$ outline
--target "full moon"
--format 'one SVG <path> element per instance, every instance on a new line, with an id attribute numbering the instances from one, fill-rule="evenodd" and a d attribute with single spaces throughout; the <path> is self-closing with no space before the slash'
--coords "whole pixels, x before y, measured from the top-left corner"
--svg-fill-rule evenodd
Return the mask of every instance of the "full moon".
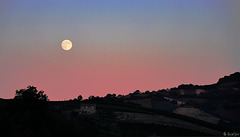
<path id="1" fill-rule="evenodd" d="M 67 51 L 71 49 L 72 47 L 72 42 L 69 40 L 63 40 L 61 44 L 62 48 L 62 49 Z"/>

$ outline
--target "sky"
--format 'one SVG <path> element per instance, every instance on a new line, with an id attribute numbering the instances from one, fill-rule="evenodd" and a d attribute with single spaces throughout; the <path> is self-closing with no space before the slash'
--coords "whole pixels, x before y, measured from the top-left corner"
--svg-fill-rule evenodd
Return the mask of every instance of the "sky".
<path id="1" fill-rule="evenodd" d="M 114 0 L 41 0 L 37 1 L 27 0 L 0 0 L 0 98 L 14 98 L 16 90 L 25 88 L 29 85 L 36 86 L 38 90 L 44 90 L 50 100 L 63 100 L 72 99 L 80 95 L 87 99 L 89 95 L 100 96 L 104 96 L 109 93 L 121 94 L 125 95 L 136 90 L 140 90 L 142 92 L 176 87 L 181 84 L 191 84 L 203 85 L 216 83 L 220 77 L 239 71 L 240 71 L 240 13 L 240 0 L 234 0 Z M 72 40 L 73 48 L 68 51 L 64 51 L 61 47 L 61 42 L 66 39 Z"/>

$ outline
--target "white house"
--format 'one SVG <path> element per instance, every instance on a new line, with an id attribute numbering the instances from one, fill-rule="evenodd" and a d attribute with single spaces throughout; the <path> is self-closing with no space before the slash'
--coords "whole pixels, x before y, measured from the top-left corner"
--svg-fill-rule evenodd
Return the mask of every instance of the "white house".
<path id="1" fill-rule="evenodd" d="M 81 104 L 79 113 L 82 114 L 96 114 L 96 104 Z"/>

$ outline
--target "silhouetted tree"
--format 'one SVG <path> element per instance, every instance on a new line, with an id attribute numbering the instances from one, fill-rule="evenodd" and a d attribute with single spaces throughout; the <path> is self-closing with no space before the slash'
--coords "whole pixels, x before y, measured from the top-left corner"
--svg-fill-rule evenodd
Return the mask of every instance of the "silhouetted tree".
<path id="1" fill-rule="evenodd" d="M 119 98 L 123 98 L 124 96 L 120 94 L 116 97 Z"/>
<path id="2" fill-rule="evenodd" d="M 16 94 L 14 98 L 16 100 L 21 100 L 25 102 L 29 102 L 42 101 L 48 101 L 48 97 L 45 93 L 44 95 L 44 91 L 40 90 L 42 91 L 38 91 L 36 87 L 32 86 L 29 85 L 27 88 L 28 89 L 24 89 L 16 90 Z"/>
<path id="3" fill-rule="evenodd" d="M 107 94 L 104 98 L 105 101 L 116 101 L 117 97 L 116 99 L 116 94 Z"/>
<path id="4" fill-rule="evenodd" d="M 150 94 L 150 91 L 148 90 L 144 93 L 146 94 Z"/>
<path id="5" fill-rule="evenodd" d="M 142 93 L 138 90 L 137 90 L 132 94 L 134 95 L 138 95 Z"/>
<path id="6" fill-rule="evenodd" d="M 92 95 L 91 95 L 87 98 L 90 100 L 92 100 L 96 98 Z"/>
<path id="7" fill-rule="evenodd" d="M 179 89 L 193 89 L 194 87 L 194 85 L 192 84 L 181 84 L 183 85 L 179 85 L 178 88 Z"/>
<path id="8" fill-rule="evenodd" d="M 78 101 L 82 101 L 82 96 L 80 94 L 77 98 Z"/>
<path id="9" fill-rule="evenodd" d="M 107 99 L 110 99 L 116 97 L 116 94 L 108 94 L 104 97 Z"/>
<path id="10" fill-rule="evenodd" d="M 164 89 L 162 89 L 160 91 L 160 89 L 156 92 L 163 93 L 168 91 Z"/>

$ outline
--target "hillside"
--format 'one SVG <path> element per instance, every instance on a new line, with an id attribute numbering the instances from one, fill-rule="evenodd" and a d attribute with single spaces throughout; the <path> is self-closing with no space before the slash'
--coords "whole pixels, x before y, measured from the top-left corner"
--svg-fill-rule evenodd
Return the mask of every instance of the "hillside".
<path id="1" fill-rule="evenodd" d="M 19 137 L 44 136 L 54 137 L 55 136 L 75 136 L 79 136 L 83 137 L 88 136 L 111 137 L 127 137 L 138 136 L 143 137 L 156 135 L 157 136 L 200 136 L 221 135 L 225 132 L 235 132 L 240 131 L 240 103 L 239 99 L 240 95 L 240 86 L 239 73 L 235 73 L 219 79 L 216 84 L 199 86 L 201 85 L 184 84 L 170 89 L 163 89 L 156 91 L 151 91 L 141 92 L 138 90 L 127 95 L 122 95 L 108 94 L 104 97 L 96 97 L 92 96 L 87 99 L 81 101 L 76 99 L 64 101 L 45 101 L 23 102 L 17 98 L 13 99 L 0 99 L 0 127 L 2 130 L 1 135 L 10 137 L 19 136 Z M 84 114 L 81 108 L 86 105 L 95 108 L 94 113 Z"/>
<path id="2" fill-rule="evenodd" d="M 130 102 L 139 104 L 142 106 L 150 108 L 172 112 L 180 114 L 207 121 L 213 123 L 233 128 L 239 130 L 240 126 L 240 117 L 239 119 L 240 111 L 240 99 L 239 101 L 240 93 L 240 73 L 236 71 L 236 73 L 220 78 L 216 84 L 207 85 L 203 85 L 183 84 L 177 87 L 169 89 L 164 89 L 156 91 L 148 92 L 150 91 L 144 92 L 140 92 L 138 91 L 130 94 L 123 97 L 125 102 Z"/>

